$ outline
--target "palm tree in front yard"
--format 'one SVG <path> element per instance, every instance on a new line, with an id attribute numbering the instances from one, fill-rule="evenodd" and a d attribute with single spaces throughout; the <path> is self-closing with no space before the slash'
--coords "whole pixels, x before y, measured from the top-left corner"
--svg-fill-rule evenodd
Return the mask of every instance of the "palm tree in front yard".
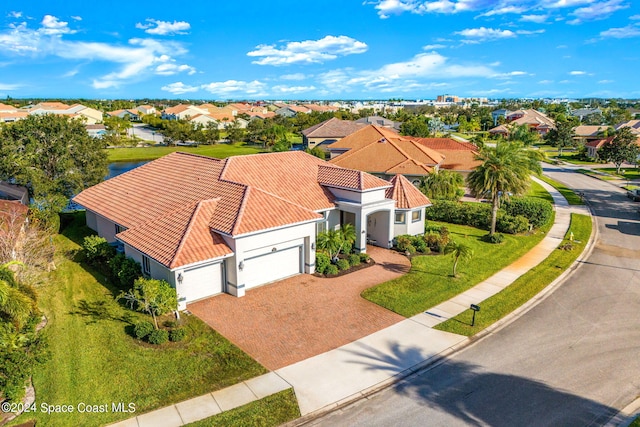
<path id="1" fill-rule="evenodd" d="M 453 254 L 454 261 L 453 268 L 452 276 L 457 278 L 457 266 L 460 259 L 469 259 L 473 257 L 474 253 L 470 246 L 452 240 L 444 248 L 444 255 Z"/>
<path id="2" fill-rule="evenodd" d="M 540 157 L 539 152 L 528 149 L 518 142 L 499 141 L 495 147 L 484 146 L 476 158 L 483 162 L 467 176 L 467 185 L 475 198 L 489 198 L 492 203 L 491 225 L 490 234 L 495 234 L 497 216 L 501 196 L 507 197 L 511 194 L 519 195 L 524 193 L 529 187 L 531 173 L 541 174 Z"/>

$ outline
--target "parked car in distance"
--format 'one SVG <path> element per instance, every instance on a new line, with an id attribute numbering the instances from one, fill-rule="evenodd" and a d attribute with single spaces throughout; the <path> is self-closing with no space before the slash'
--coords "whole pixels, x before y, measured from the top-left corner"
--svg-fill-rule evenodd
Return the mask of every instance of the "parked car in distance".
<path id="1" fill-rule="evenodd" d="M 640 188 L 635 189 L 629 190 L 627 192 L 627 197 L 633 200 L 634 201 L 640 201 Z"/>

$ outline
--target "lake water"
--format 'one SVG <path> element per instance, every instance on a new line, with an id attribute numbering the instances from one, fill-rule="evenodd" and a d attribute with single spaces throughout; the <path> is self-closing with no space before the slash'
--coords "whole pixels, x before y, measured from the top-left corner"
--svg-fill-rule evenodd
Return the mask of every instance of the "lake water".
<path id="1" fill-rule="evenodd" d="M 106 179 L 109 179 L 136 168 L 149 162 L 147 161 L 139 161 L 137 162 L 113 162 L 108 165 L 109 172 Z"/>

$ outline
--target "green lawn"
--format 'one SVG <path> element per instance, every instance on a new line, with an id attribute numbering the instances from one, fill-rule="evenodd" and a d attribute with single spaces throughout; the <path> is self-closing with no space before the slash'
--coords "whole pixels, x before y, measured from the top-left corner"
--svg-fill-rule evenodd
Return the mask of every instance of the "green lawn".
<path id="1" fill-rule="evenodd" d="M 545 190 L 543 186 L 532 180 L 530 184 L 530 187 L 526 195 L 526 196 L 538 198 L 554 203 L 553 198 L 550 193 Z"/>
<path id="2" fill-rule="evenodd" d="M 453 261 L 452 256 L 432 255 L 416 256 L 411 259 L 412 267 L 409 273 L 401 277 L 365 290 L 362 295 L 366 299 L 406 317 L 410 317 L 426 310 L 476 285 L 516 260 L 540 242 L 550 227 L 553 221 L 534 234 L 518 236 L 506 234 L 503 244 L 492 244 L 484 242 L 480 238 L 488 232 L 472 227 L 429 221 L 429 224 L 447 225 L 452 239 L 466 244 L 474 250 L 475 256 L 470 260 L 459 262 L 457 279 L 451 277 Z"/>
<path id="3" fill-rule="evenodd" d="M 640 169 L 633 167 L 621 167 L 621 174 L 616 174 L 616 168 L 598 168 L 595 170 L 607 173 L 615 177 L 619 177 L 621 179 L 629 180 L 640 179 Z"/>
<path id="4" fill-rule="evenodd" d="M 467 336 L 471 336 L 483 330 L 527 302 L 547 286 L 569 267 L 582 252 L 588 241 L 592 230 L 591 218 L 585 215 L 571 214 L 571 227 L 566 235 L 563 243 L 567 243 L 571 232 L 574 233 L 573 249 L 567 250 L 557 249 L 539 265 L 535 267 L 519 278 L 512 284 L 497 294 L 481 303 L 481 311 L 477 313 L 475 325 L 471 328 L 472 310 L 467 310 L 459 315 L 440 324 L 435 327 L 437 329 Z"/>
<path id="5" fill-rule="evenodd" d="M 572 190 L 563 184 L 550 178 L 546 176 L 540 176 L 539 178 L 548 184 L 552 186 L 558 190 L 567 200 L 570 205 L 584 205 L 584 203 L 580 197 Z"/>
<path id="6" fill-rule="evenodd" d="M 599 164 L 598 162 L 590 160 L 584 160 L 580 159 L 577 149 L 572 150 L 564 149 L 561 157 L 557 148 L 547 144 L 536 145 L 545 155 L 548 159 L 556 159 L 579 165 L 592 165 Z"/>
<path id="7" fill-rule="evenodd" d="M 240 407 L 200 421 L 189 424 L 185 427 L 234 427 L 255 426 L 266 427 L 277 426 L 300 417 L 300 413 L 295 395 L 292 388 L 250 403 Z"/>
<path id="8" fill-rule="evenodd" d="M 57 249 L 56 270 L 51 273 L 48 284 L 39 289 L 39 305 L 49 320 L 43 334 L 49 342 L 51 360 L 34 372 L 33 380 L 37 395 L 37 403 L 76 405 L 82 403 L 89 404 L 134 403 L 138 414 L 226 387 L 267 372 L 262 366 L 195 317 L 185 315 L 188 338 L 179 343 L 168 343 L 160 347 L 139 342 L 127 334 L 131 322 L 147 317 L 139 313 L 134 313 L 115 302 L 113 296 L 114 290 L 100 274 L 72 260 L 79 247 L 77 242 L 90 231 L 84 225 L 84 215 L 75 214 L 72 223 L 53 239 Z M 15 423 L 34 418 L 40 426 L 95 426 L 127 418 L 132 414 L 116 413 L 97 413 L 47 414 L 39 412 L 18 417 Z"/>
<path id="9" fill-rule="evenodd" d="M 246 146 L 242 144 L 218 144 L 214 145 L 202 145 L 197 147 L 181 146 L 176 147 L 160 146 L 129 148 L 121 148 L 107 149 L 108 158 L 109 162 L 140 161 L 153 160 L 176 151 L 192 153 L 215 158 L 225 158 L 237 155 L 254 154 L 262 152 L 262 148 L 255 146 Z"/>

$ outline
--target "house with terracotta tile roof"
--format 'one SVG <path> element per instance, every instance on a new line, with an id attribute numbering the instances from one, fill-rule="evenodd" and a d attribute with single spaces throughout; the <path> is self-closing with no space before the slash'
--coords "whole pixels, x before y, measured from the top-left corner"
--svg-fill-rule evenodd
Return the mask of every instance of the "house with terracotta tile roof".
<path id="1" fill-rule="evenodd" d="M 123 119 L 126 118 L 131 121 L 140 121 L 140 114 L 138 110 L 134 109 L 120 109 L 104 113 L 110 117 L 118 117 Z"/>
<path id="2" fill-rule="evenodd" d="M 482 163 L 477 157 L 479 152 L 478 147 L 470 142 L 460 141 L 450 138 L 416 138 L 417 142 L 427 147 L 440 153 L 444 156 L 444 160 L 439 166 L 440 169 L 451 170 L 460 173 L 465 177 L 478 166 Z"/>
<path id="3" fill-rule="evenodd" d="M 309 148 L 320 147 L 326 150 L 326 146 L 335 142 L 349 135 L 366 126 L 366 124 L 347 120 L 341 120 L 334 117 L 306 129 L 302 130 L 303 140 L 303 145 Z"/>
<path id="4" fill-rule="evenodd" d="M 604 133 L 608 128 L 608 126 L 598 125 L 579 125 L 573 129 L 574 138 L 580 140 L 587 142 L 589 141 L 602 139 Z"/>
<path id="5" fill-rule="evenodd" d="M 144 275 L 169 281 L 177 289 L 180 309 L 185 309 L 190 302 L 224 292 L 241 297 L 249 289 L 293 275 L 315 272 L 315 245 L 317 233 L 351 222 L 356 229 L 357 239 L 354 246 L 358 251 L 365 252 L 367 243 L 389 248 L 396 233 L 410 231 L 417 234 L 424 233 L 424 210 L 430 203 L 426 197 L 413 189 L 405 178 L 398 176 L 392 183 L 361 171 L 335 166 L 306 153 L 294 151 L 230 157 L 224 160 L 177 152 L 163 157 L 85 190 L 75 197 L 74 201 L 86 208 L 87 225 L 109 241 L 121 244 L 126 255 L 140 262 Z"/>
<path id="6" fill-rule="evenodd" d="M 526 109 L 524 110 L 519 110 L 506 113 L 505 117 L 507 122 L 505 125 L 500 125 L 489 130 L 489 133 L 507 135 L 510 133 L 510 128 L 515 125 L 526 125 L 531 129 L 536 131 L 542 136 L 547 134 L 551 129 L 555 129 L 555 121 L 544 114 L 534 109 Z"/>

